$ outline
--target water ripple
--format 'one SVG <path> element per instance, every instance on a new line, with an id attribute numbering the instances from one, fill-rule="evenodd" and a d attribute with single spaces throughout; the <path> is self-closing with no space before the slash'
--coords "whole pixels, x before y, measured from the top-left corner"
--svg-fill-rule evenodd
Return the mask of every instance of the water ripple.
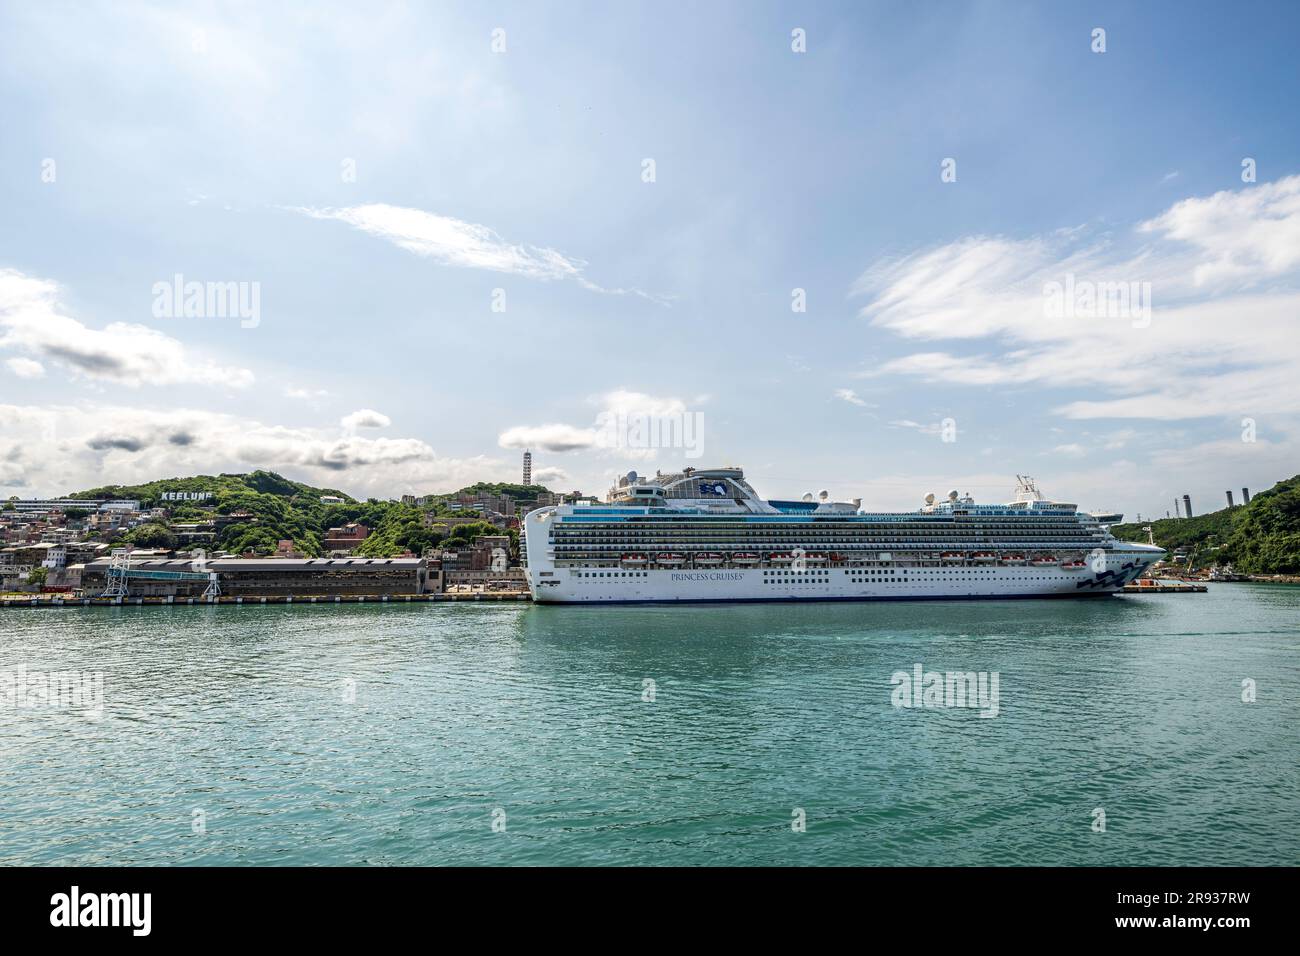
<path id="1" fill-rule="evenodd" d="M 94 721 L 63 710 L 0 708 L 0 864 L 1020 864 L 1294 864 L 1300 852 L 1298 589 L 1243 585 L 1214 588 L 1210 594 L 1090 601 L 945 604 L 578 608 L 482 605 L 117 608 L 8 613 L 0 639 L 0 671 L 98 671 L 104 675 L 105 711 Z M 923 670 L 999 672 L 998 714 L 989 720 L 974 710 L 891 707 L 891 674 Z M 1258 702 L 1242 703 L 1242 680 L 1254 680 Z M 1094 832 L 1095 811 L 1105 811 L 1106 832 Z"/>

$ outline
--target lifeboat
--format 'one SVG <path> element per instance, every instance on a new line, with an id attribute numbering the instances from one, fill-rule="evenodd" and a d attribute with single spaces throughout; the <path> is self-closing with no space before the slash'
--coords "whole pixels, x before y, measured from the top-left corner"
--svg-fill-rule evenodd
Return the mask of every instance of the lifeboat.
<path id="1" fill-rule="evenodd" d="M 803 555 L 803 560 L 810 564 L 825 563 L 827 559 L 826 555 L 824 553 L 816 552 L 810 552 Z"/>
<path id="2" fill-rule="evenodd" d="M 1083 570 L 1086 566 L 1085 562 L 1081 560 L 1070 560 L 1072 561 L 1067 561 L 1062 564 L 1063 569 L 1068 570 Z"/>
<path id="3" fill-rule="evenodd" d="M 964 553 L 958 552 L 942 552 L 939 557 L 945 562 L 956 563 L 965 560 L 965 557 Z"/>
<path id="4" fill-rule="evenodd" d="M 758 563 L 760 559 L 758 555 L 753 553 L 740 552 L 731 554 L 731 560 L 734 565 L 753 565 Z"/>
<path id="5" fill-rule="evenodd" d="M 1015 563 L 1023 563 L 1025 560 L 1025 555 L 1018 553 L 1006 553 L 1001 555 L 1000 559 L 1002 563 L 1006 564 Z"/>
<path id="6" fill-rule="evenodd" d="M 996 553 L 987 551 L 981 551 L 973 553 L 972 557 L 973 560 L 979 562 L 991 562 L 997 559 Z"/>
<path id="7" fill-rule="evenodd" d="M 770 553 L 768 556 L 769 561 L 773 563 L 791 563 L 796 559 L 791 553 L 781 553 Z"/>
<path id="8" fill-rule="evenodd" d="M 634 566 L 638 567 L 643 566 L 647 563 L 647 559 L 644 554 L 636 553 L 622 554 L 621 563 L 625 566 Z"/>
<path id="9" fill-rule="evenodd" d="M 1031 565 L 1038 566 L 1054 566 L 1058 564 L 1058 559 L 1052 555 L 1039 555 L 1030 560 Z"/>
<path id="10" fill-rule="evenodd" d="M 659 553 L 656 558 L 656 562 L 662 566 L 682 566 L 685 562 L 685 556 L 677 553 Z"/>
<path id="11" fill-rule="evenodd" d="M 725 557 L 719 553 L 700 553 L 695 556 L 694 563 L 697 567 L 710 567 L 720 565 Z"/>

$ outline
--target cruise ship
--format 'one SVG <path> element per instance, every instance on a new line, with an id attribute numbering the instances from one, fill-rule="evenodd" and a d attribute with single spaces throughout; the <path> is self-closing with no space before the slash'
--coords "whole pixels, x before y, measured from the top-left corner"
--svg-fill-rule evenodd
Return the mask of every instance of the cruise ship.
<path id="1" fill-rule="evenodd" d="M 833 503 L 826 492 L 797 501 L 763 500 L 737 467 L 640 476 L 633 472 L 620 479 L 603 504 L 568 504 L 534 509 L 524 520 L 525 569 L 533 599 L 540 603 L 607 603 L 741 601 L 974 599 L 1108 595 L 1116 593 L 1166 553 L 1160 547 L 1117 541 L 1097 516 L 1043 496 L 1031 478 L 1019 476 L 1014 500 L 1005 504 L 981 504 L 953 490 L 941 501 L 930 493 L 916 512 L 884 513 L 862 512 L 859 500 Z"/>

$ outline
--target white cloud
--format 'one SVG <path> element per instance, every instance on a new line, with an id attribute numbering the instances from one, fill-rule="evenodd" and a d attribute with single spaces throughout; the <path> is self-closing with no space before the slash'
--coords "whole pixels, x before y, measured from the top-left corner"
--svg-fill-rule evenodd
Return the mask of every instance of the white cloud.
<path id="1" fill-rule="evenodd" d="M 597 444 L 599 436 L 596 428 L 586 428 L 556 423 L 531 426 L 515 426 L 507 429 L 500 434 L 498 441 L 501 448 L 524 449 L 536 447 L 553 452 L 565 452 L 585 449 L 593 447 Z"/>
<path id="2" fill-rule="evenodd" d="M 1086 450 L 1081 444 L 1075 443 L 1057 445 L 1050 450 L 1051 454 L 1077 458 L 1086 456 Z"/>
<path id="3" fill-rule="evenodd" d="M 340 208 L 298 208 L 291 210 L 316 218 L 342 221 L 370 235 L 387 240 L 405 250 L 449 266 L 482 269 L 542 280 L 573 279 L 585 289 L 603 294 L 636 296 L 667 306 L 676 297 L 650 294 L 638 288 L 609 288 L 598 285 L 583 274 L 587 263 L 550 248 L 508 242 L 489 227 L 422 210 L 379 203 Z"/>
<path id="4" fill-rule="evenodd" d="M 570 475 L 564 469 L 552 466 L 536 469 L 532 476 L 535 483 L 546 485 L 567 481 Z"/>
<path id="5" fill-rule="evenodd" d="M 892 420 L 888 423 L 890 427 L 916 430 L 922 434 L 932 436 L 941 434 L 943 430 L 943 426 L 942 422 L 926 424 L 906 419 Z"/>
<path id="6" fill-rule="evenodd" d="M 566 257 L 554 249 L 508 243 L 488 227 L 420 210 L 376 203 L 342 208 L 308 208 L 296 210 L 317 219 L 335 219 L 346 223 L 370 235 L 385 239 L 410 252 L 453 266 L 483 269 L 541 279 L 556 279 L 579 276 L 585 266 L 584 262 Z"/>
<path id="7" fill-rule="evenodd" d="M 1125 447 L 1134 439 L 1138 437 L 1138 433 L 1132 429 L 1120 429 L 1103 437 L 1105 441 L 1104 448 L 1107 450 L 1117 450 Z"/>
<path id="8" fill-rule="evenodd" d="M 656 396 L 624 389 L 618 389 L 589 399 L 598 408 L 593 425 L 586 426 L 557 423 L 514 426 L 501 432 L 497 443 L 505 449 L 539 448 L 552 452 L 599 450 L 632 459 L 654 458 L 662 446 L 640 447 L 629 436 L 637 433 L 638 423 L 651 422 L 666 429 L 658 434 L 669 434 L 669 429 L 685 427 L 692 439 L 698 439 L 702 413 L 690 411 L 682 398 Z M 682 455 L 682 449 L 674 447 L 667 452 Z"/>
<path id="9" fill-rule="evenodd" d="M 1199 254 L 1192 274 L 1196 286 L 1225 281 L 1245 280 L 1247 285 L 1292 272 L 1300 266 L 1300 175 L 1247 187 L 1237 191 L 1222 191 L 1208 197 L 1194 197 L 1180 201 L 1160 216 L 1139 225 L 1140 231 L 1191 245 Z"/>
<path id="10" fill-rule="evenodd" d="M 839 388 L 834 391 L 834 396 L 839 399 L 851 404 L 861 407 L 877 407 L 867 402 L 856 394 L 855 390 L 844 388 Z"/>
<path id="11" fill-rule="evenodd" d="M 0 270 L 0 348 L 23 352 L 65 368 L 82 377 L 130 387 L 144 385 L 192 385 L 246 387 L 253 383 L 253 373 L 247 369 L 221 366 L 194 358 L 179 341 L 146 326 L 116 322 L 99 329 L 92 328 L 65 313 L 56 283 L 11 270 Z"/>
<path id="12" fill-rule="evenodd" d="M 338 487 L 357 495 L 394 496 L 414 489 L 426 492 L 453 490 L 478 480 L 511 480 L 516 466 L 487 457 L 452 459 L 439 457 L 427 443 L 415 438 L 366 438 L 321 428 L 283 426 L 224 413 L 193 409 L 160 409 L 113 406 L 0 406 L 0 420 L 6 424 L 0 438 L 0 489 L 21 487 L 50 495 L 111 483 L 131 483 L 178 475 L 271 469 L 317 485 Z"/>
<path id="13" fill-rule="evenodd" d="M 310 400 L 328 397 L 329 393 L 326 389 L 315 389 L 286 385 L 282 390 L 285 397 L 297 400 Z"/>
<path id="14" fill-rule="evenodd" d="M 16 357 L 6 360 L 5 364 L 15 376 L 25 379 L 36 379 L 45 376 L 45 368 L 41 363 L 27 358 Z"/>
<path id="15" fill-rule="evenodd" d="M 1182 418 L 1300 412 L 1300 337 L 1293 331 L 1300 301 L 1300 176 L 1272 184 L 1181 202 L 1117 240 L 1078 228 L 1030 238 L 972 237 L 877 266 L 860 277 L 854 291 L 872 296 L 863 313 L 873 325 L 912 340 L 961 344 L 960 350 L 922 349 L 881 364 L 866 375 L 899 374 L 959 385 L 1088 389 L 1092 396 L 1068 402 L 1056 411 L 1073 418 Z M 1135 312 L 1114 318 L 1053 318 L 1046 307 L 1045 289 L 1069 277 L 1080 283 L 1150 283 L 1152 309 L 1148 322 Z"/>
<path id="16" fill-rule="evenodd" d="M 343 417 L 340 422 L 341 427 L 347 432 L 352 432 L 360 428 L 367 428 L 376 429 L 390 427 L 391 419 L 382 413 L 371 409 L 361 409 Z"/>

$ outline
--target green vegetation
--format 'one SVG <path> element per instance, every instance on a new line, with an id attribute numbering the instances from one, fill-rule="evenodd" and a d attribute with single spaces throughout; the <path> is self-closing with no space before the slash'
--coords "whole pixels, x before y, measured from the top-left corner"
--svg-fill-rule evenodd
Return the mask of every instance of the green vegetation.
<path id="1" fill-rule="evenodd" d="M 1252 574 L 1300 574 L 1300 476 L 1296 476 L 1255 495 L 1249 504 L 1186 519 L 1163 519 L 1150 522 L 1156 544 L 1169 550 L 1184 549 L 1190 555 L 1196 553 L 1196 566 L 1231 563 L 1238 572 Z M 1142 524 L 1129 523 L 1112 527 L 1112 533 L 1121 540 L 1147 541 Z"/>
<path id="2" fill-rule="evenodd" d="M 67 495 L 74 498 L 116 498 L 140 500 L 142 508 L 167 507 L 172 522 L 212 521 L 218 516 L 239 516 L 219 529 L 213 548 L 234 553 L 272 554 L 280 540 L 291 539 L 296 549 L 309 556 L 321 555 L 323 530 L 340 522 L 333 511 L 355 502 L 339 490 L 315 488 L 264 470 L 243 475 L 233 474 L 164 479 L 137 485 L 109 485 Z M 126 541 L 142 547 L 166 547 L 175 545 L 145 543 L 136 537 L 148 527 L 149 540 L 166 540 L 156 536 L 158 525 L 150 523 L 127 534 Z M 207 501 L 167 501 L 162 496 L 167 492 L 212 493 Z M 322 505 L 318 499 L 326 495 L 341 497 L 346 504 L 339 506 Z"/>
<path id="3" fill-rule="evenodd" d="M 248 474 L 229 474 L 163 479 L 136 485 L 110 485 L 68 494 L 68 498 L 86 498 L 139 499 L 144 507 L 167 507 L 193 506 L 195 502 L 164 502 L 161 496 L 166 492 L 212 493 L 216 500 L 233 493 L 252 493 L 270 495 L 286 498 L 309 498 L 318 503 L 320 495 L 340 496 L 345 502 L 354 500 L 337 489 L 320 489 L 292 481 L 272 472 L 255 471 Z"/>
<path id="4" fill-rule="evenodd" d="M 389 557 L 409 550 L 417 556 L 422 555 L 425 549 L 437 546 L 443 538 L 442 534 L 424 526 L 424 513 L 421 509 L 399 504 L 381 505 L 369 506 L 376 510 L 383 509 L 387 512 L 372 523 L 364 519 L 360 522 L 371 528 L 371 533 L 358 547 L 355 552 L 358 556 L 377 557 Z"/>
<path id="5" fill-rule="evenodd" d="M 1186 549 L 1189 553 L 1195 548 L 1205 549 L 1220 545 L 1226 541 L 1232 530 L 1235 514 L 1240 508 L 1234 508 L 1230 511 L 1226 509 L 1186 519 L 1174 518 L 1123 524 L 1112 527 L 1112 533 L 1119 539 L 1147 543 L 1148 539 L 1142 527 L 1151 526 L 1156 544 L 1172 552 L 1178 549 Z"/>
<path id="6" fill-rule="evenodd" d="M 456 495 L 472 495 L 481 492 L 497 495 L 508 495 L 516 499 L 534 499 L 540 494 L 547 493 L 548 489 L 544 486 L 538 485 L 530 485 L 480 482 L 460 490 Z"/>
<path id="7" fill-rule="evenodd" d="M 125 534 L 125 540 L 138 548 L 161 549 L 170 549 L 175 548 L 177 539 L 167 526 L 156 522 L 151 522 L 140 525 Z"/>
<path id="8" fill-rule="evenodd" d="M 69 494 L 71 498 L 139 499 L 142 508 L 165 507 L 172 522 L 207 522 L 220 520 L 212 550 L 264 555 L 275 553 L 279 540 L 292 540 L 295 550 L 311 558 L 325 553 L 323 541 L 329 528 L 357 521 L 372 531 L 356 551 L 359 556 L 392 557 L 408 550 L 420 556 L 427 548 L 465 546 L 484 534 L 498 534 L 502 531 L 484 520 L 455 526 L 452 530 L 425 527 L 426 515 L 445 516 L 452 514 L 446 503 L 455 495 L 442 496 L 425 509 L 373 499 L 361 502 L 335 489 L 315 488 L 263 470 L 244 475 L 229 474 L 160 480 L 137 485 L 112 485 Z M 175 535 L 165 524 L 150 522 L 122 535 L 112 535 L 138 547 L 162 548 L 175 546 Z M 499 483 L 479 483 L 455 493 L 472 495 L 481 491 L 531 499 L 547 488 Z M 209 492 L 213 497 L 204 501 L 170 501 L 161 497 L 168 492 Z M 342 498 L 342 504 L 321 504 L 322 495 Z"/>
<path id="9" fill-rule="evenodd" d="M 482 535 L 499 535 L 507 533 L 486 521 L 476 521 L 456 525 L 450 528 L 446 539 L 441 542 L 441 546 L 450 550 L 454 550 L 472 545 Z M 511 529 L 508 533 L 511 538 L 512 545 L 517 545 L 518 532 Z"/>
<path id="10" fill-rule="evenodd" d="M 1238 570 L 1248 573 L 1300 573 L 1300 476 L 1295 476 L 1252 498 L 1250 504 L 1242 509 L 1231 536 L 1223 547 L 1223 552 Z"/>

